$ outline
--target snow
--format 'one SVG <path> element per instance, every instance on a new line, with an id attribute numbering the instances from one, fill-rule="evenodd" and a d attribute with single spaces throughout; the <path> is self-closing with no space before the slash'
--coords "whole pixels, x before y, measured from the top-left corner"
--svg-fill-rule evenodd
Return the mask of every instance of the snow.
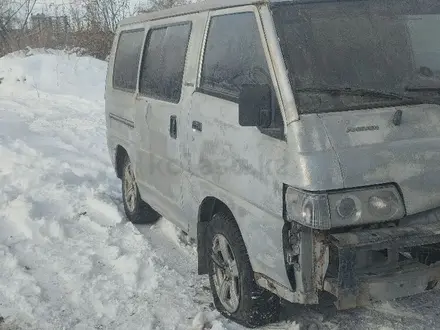
<path id="1" fill-rule="evenodd" d="M 120 183 L 111 167 L 106 142 L 103 94 L 107 63 L 91 58 L 49 50 L 34 50 L 14 53 L 0 59 L 0 78 L 4 78 L 0 85 L 0 330 L 25 329 L 64 329 L 81 330 L 90 329 L 239 330 L 243 328 L 223 318 L 212 307 L 207 277 L 197 275 L 197 258 L 195 246 L 186 240 L 185 235 L 164 218 L 153 226 L 134 226 L 126 221 L 121 204 Z M 331 308 L 314 309 L 288 305 L 283 312 L 284 321 L 264 329 L 301 329 L 294 319 L 315 324 L 309 329 L 419 329 L 440 327 L 436 322 L 440 300 L 436 294 L 428 293 L 421 297 L 374 305 L 370 308 L 335 314 Z"/>
<path id="2" fill-rule="evenodd" d="M 120 185 L 111 167 L 105 141 L 105 125 L 103 109 L 103 98 L 106 63 L 91 58 L 74 56 L 54 51 L 34 54 L 16 53 L 0 59 L 0 77 L 4 78 L 0 88 L 0 187 L 0 314 L 6 322 L 22 328 L 43 329 L 185 329 L 192 325 L 192 319 L 203 311 L 203 306 L 195 306 L 193 300 L 196 278 L 192 281 L 168 267 L 165 260 L 157 256 L 149 243 L 136 227 L 125 221 L 120 206 Z M 171 233 L 178 244 L 178 232 L 166 221 L 166 232 Z M 219 322 L 216 329 L 223 329 Z M 216 323 L 211 316 L 209 322 Z"/>

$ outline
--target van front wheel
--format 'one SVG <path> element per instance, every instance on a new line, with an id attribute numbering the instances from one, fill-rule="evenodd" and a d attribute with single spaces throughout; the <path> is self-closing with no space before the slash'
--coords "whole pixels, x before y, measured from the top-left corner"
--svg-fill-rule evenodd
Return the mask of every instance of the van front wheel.
<path id="1" fill-rule="evenodd" d="M 122 170 L 122 193 L 124 208 L 128 220 L 135 224 L 147 224 L 156 222 L 160 218 L 160 214 L 153 209 L 148 204 L 143 201 L 139 193 L 138 187 L 136 181 L 132 164 L 129 158 L 126 156 Z"/>
<path id="2" fill-rule="evenodd" d="M 207 238 L 209 276 L 210 284 L 215 306 L 222 315 L 238 323 L 248 327 L 255 327 L 260 326 L 277 321 L 279 313 L 280 303 L 280 299 L 256 284 L 246 248 L 239 229 L 234 219 L 223 213 L 216 213 L 208 225 Z"/>

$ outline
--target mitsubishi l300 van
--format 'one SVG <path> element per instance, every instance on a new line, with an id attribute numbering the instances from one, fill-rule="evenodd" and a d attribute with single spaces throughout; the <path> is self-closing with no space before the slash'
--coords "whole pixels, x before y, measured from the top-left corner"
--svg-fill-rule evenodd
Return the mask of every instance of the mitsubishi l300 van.
<path id="1" fill-rule="evenodd" d="M 337 309 L 348 309 L 437 289 L 440 273 L 440 3 L 436 0 L 330 1 L 208 0 L 200 3 L 157 12 L 146 13 L 123 20 L 118 27 L 109 62 L 105 96 L 108 146 L 117 177 L 122 181 L 123 202 L 128 219 L 134 223 L 152 223 L 162 216 L 173 222 L 197 242 L 199 274 L 208 274 L 215 306 L 225 316 L 249 327 L 275 322 L 281 300 L 299 304 L 318 304 L 323 291 L 332 294 Z"/>

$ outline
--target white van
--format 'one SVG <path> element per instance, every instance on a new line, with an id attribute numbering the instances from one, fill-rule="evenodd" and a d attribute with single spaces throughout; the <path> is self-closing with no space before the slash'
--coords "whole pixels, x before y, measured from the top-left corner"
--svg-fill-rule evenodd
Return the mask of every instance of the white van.
<path id="1" fill-rule="evenodd" d="M 255 326 L 276 321 L 281 299 L 300 304 L 319 304 L 320 292 L 331 292 L 339 309 L 365 306 L 374 301 L 406 296 L 437 288 L 440 275 L 440 40 L 434 36 L 440 28 L 440 2 L 433 0 L 360 0 L 354 1 L 209 0 L 200 3 L 129 18 L 120 23 L 109 62 L 105 100 L 109 152 L 118 177 L 122 180 L 123 201 L 128 219 L 135 223 L 152 223 L 163 215 L 197 241 L 200 274 L 209 274 L 215 307 L 224 315 L 246 326 Z"/>

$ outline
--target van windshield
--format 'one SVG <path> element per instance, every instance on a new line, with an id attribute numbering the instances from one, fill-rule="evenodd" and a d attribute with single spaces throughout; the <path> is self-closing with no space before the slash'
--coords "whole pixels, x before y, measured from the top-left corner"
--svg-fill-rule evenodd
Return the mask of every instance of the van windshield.
<path id="1" fill-rule="evenodd" d="M 371 1 L 340 1 L 305 3 L 279 2 L 273 5 L 272 11 L 283 55 L 289 74 L 289 78 L 296 97 L 299 113 L 310 113 L 351 110 L 394 105 L 412 102 L 427 102 L 440 103 L 440 2 L 436 0 L 405 0 Z"/>

